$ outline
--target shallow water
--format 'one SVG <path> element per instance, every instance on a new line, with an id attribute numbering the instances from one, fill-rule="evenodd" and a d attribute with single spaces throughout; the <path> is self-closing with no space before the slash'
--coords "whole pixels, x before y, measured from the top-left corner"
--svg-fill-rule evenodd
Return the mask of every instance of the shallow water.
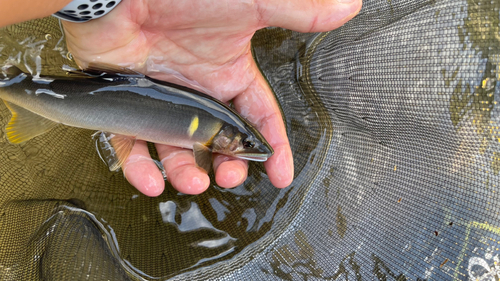
<path id="1" fill-rule="evenodd" d="M 328 121 L 319 117 L 324 115 L 320 105 L 312 95 L 293 92 L 279 96 L 295 160 L 295 180 L 289 188 L 278 190 L 271 185 L 261 164 L 251 161 L 248 180 L 242 185 L 232 189 L 223 189 L 214 185 L 200 196 L 182 195 L 168 185 L 163 194 L 155 198 L 144 197 L 125 181 L 122 174 L 110 172 L 100 160 L 91 137 L 91 131 L 67 127 L 57 128 L 22 145 L 10 145 L 3 136 L 0 140 L 0 180 L 2 191 L 0 206 L 6 215 L 1 222 L 10 224 L 0 237 L 1 245 L 16 245 L 0 251 L 0 270 L 8 268 L 10 273 L 20 273 L 23 264 L 36 268 L 41 266 L 46 269 L 59 264 L 66 255 L 73 256 L 73 261 L 113 264 L 118 275 L 126 273 L 133 279 L 150 279 L 171 277 L 180 273 L 212 265 L 217 275 L 241 266 L 247 257 L 240 253 L 255 253 L 272 243 L 293 220 L 322 162 L 330 141 Z M 0 31 L 0 65 L 13 64 L 35 75 L 64 75 L 63 68 L 76 67 L 65 47 L 60 28 L 54 19 L 45 19 L 10 27 Z M 0 123 L 2 132 L 11 115 L 2 103 L 0 109 Z M 13 258 L 9 255 L 26 247 L 31 250 L 22 258 Z M 280 77 L 283 88 L 292 86 L 294 77 Z M 95 250 L 93 255 L 79 251 L 83 246 Z M 289 63 L 281 66 L 285 73 L 296 65 Z M 70 269 L 60 268 L 60 274 L 73 274 Z M 46 254 L 49 246 L 55 247 L 50 254 Z M 223 267 L 217 267 L 219 261 L 226 261 Z M 92 229 L 96 229 L 102 236 L 96 235 Z M 30 262 L 31 256 L 36 256 L 35 262 Z M 305 40 L 300 39 L 296 44 L 303 44 Z"/>
<path id="2" fill-rule="evenodd" d="M 93 149 L 89 131 L 61 128 L 25 145 L 13 146 L 0 139 L 0 262 L 1 277 L 32 276 L 47 280 L 67 280 L 66 276 L 96 276 L 111 280 L 167 278 L 174 280 L 214 279 L 219 280 L 338 280 L 494 280 L 500 271 L 499 173 L 500 153 L 499 130 L 500 120 L 499 45 L 499 3 L 494 1 L 446 0 L 365 0 L 360 14 L 341 28 L 321 35 L 296 33 L 272 27 L 256 34 L 253 50 L 283 109 L 295 157 L 296 179 L 292 188 L 277 190 L 270 186 L 260 164 L 251 164 L 251 176 L 246 184 L 232 190 L 218 190 L 217 186 L 201 196 L 183 196 L 168 188 L 162 196 L 151 199 L 140 195 L 117 173 L 108 173 Z M 50 25 L 46 22 L 39 26 L 21 26 L 8 36 L 18 35 L 20 40 L 1 40 L 1 59 L 10 59 L 37 69 L 37 51 L 43 59 L 41 71 L 60 71 L 60 65 L 74 66 L 65 50 L 52 51 L 57 40 L 41 44 Z M 1 123 L 7 122 L 9 112 L 0 106 Z"/>

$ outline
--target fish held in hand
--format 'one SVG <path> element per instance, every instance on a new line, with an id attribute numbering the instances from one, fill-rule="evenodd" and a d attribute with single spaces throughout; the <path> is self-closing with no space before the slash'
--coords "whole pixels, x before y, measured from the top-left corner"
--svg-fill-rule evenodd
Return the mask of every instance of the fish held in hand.
<path id="1" fill-rule="evenodd" d="M 212 153 L 218 153 L 253 161 L 266 161 L 274 151 L 259 131 L 232 109 L 223 103 L 205 94 L 189 88 L 151 78 L 131 70 L 104 65 L 106 66 L 92 66 L 84 72 L 73 72 L 63 77 L 45 77 L 36 79 L 30 75 L 22 72 L 13 65 L 4 72 L 6 79 L 0 80 L 0 97 L 12 113 L 12 117 L 6 128 L 6 136 L 10 143 L 21 143 L 46 132 L 59 124 L 75 127 L 107 132 L 114 137 L 108 139 L 116 154 L 119 161 L 110 166 L 111 170 L 118 169 L 128 156 L 136 139 L 184 148 L 193 149 L 197 165 L 207 171 L 211 171 Z"/>

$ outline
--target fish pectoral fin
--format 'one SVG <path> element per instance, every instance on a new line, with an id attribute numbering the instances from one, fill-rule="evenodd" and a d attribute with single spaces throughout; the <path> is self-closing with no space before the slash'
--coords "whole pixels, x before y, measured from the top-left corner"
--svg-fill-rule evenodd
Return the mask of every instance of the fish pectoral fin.
<path id="1" fill-rule="evenodd" d="M 193 145 L 193 149 L 196 165 L 206 171 L 207 173 L 211 171 L 212 163 L 212 152 L 209 148 L 204 145 L 200 143 L 196 143 Z"/>
<path id="2" fill-rule="evenodd" d="M 9 142 L 14 144 L 18 144 L 29 140 L 48 131 L 58 125 L 59 123 L 50 120 L 44 117 L 30 111 L 24 108 L 9 102 L 4 101 L 5 104 L 11 112 L 12 116 L 9 122 L 6 127 L 6 136 Z"/>
<path id="3" fill-rule="evenodd" d="M 115 159 L 112 161 L 108 161 L 108 166 L 111 171 L 115 171 L 122 167 L 123 164 L 128 157 L 136 141 L 135 137 L 128 136 L 108 133 L 104 133 L 109 143 L 114 150 L 115 155 Z"/>

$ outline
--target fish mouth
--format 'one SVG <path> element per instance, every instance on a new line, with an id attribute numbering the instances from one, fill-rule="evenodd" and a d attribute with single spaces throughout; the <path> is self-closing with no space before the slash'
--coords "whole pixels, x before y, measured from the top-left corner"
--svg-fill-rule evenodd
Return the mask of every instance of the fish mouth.
<path id="1" fill-rule="evenodd" d="M 248 155 L 242 154 L 238 154 L 240 155 L 236 155 L 237 158 L 245 160 L 260 162 L 264 162 L 268 160 L 268 158 L 273 154 L 260 154 L 262 155 L 254 154 Z"/>
<path id="2" fill-rule="evenodd" d="M 235 157 L 246 160 L 260 162 L 264 162 L 268 160 L 274 153 L 274 151 L 272 147 L 268 144 L 264 143 L 253 149 L 248 149 L 239 153 L 236 153 Z"/>

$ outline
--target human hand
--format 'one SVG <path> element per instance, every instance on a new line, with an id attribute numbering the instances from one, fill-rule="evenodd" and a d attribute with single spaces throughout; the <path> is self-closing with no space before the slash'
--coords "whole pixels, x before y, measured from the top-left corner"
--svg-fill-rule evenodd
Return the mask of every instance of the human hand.
<path id="1" fill-rule="evenodd" d="M 232 100 L 238 112 L 256 126 L 276 152 L 264 164 L 271 183 L 278 188 L 288 187 L 293 179 L 293 159 L 285 128 L 277 102 L 251 55 L 250 41 L 255 31 L 268 26 L 277 26 L 301 32 L 316 32 L 332 30 L 342 25 L 357 14 L 361 7 L 361 0 L 344 1 L 340 0 L 324 1 L 302 0 L 225 1 L 195 0 L 174 1 L 168 0 L 123 0 L 114 10 L 104 17 L 83 24 L 63 22 L 66 33 L 68 48 L 79 65 L 85 68 L 90 61 L 131 66 L 151 77 L 166 80 L 167 76 L 160 72 L 148 72 L 145 63 L 148 59 L 155 64 L 178 72 L 191 80 L 196 81 L 212 92 L 214 97 L 225 102 Z M 192 151 L 156 143 L 156 148 L 165 168 L 168 179 L 175 189 L 185 194 L 199 194 L 206 190 L 210 183 L 208 175 L 196 167 Z M 146 196 L 157 196 L 164 191 L 164 179 L 149 155 L 146 142 L 138 140 L 123 167 L 124 175 L 130 183 Z M 227 188 L 235 187 L 247 179 L 248 161 L 218 155 L 213 158 L 217 185 Z"/>

